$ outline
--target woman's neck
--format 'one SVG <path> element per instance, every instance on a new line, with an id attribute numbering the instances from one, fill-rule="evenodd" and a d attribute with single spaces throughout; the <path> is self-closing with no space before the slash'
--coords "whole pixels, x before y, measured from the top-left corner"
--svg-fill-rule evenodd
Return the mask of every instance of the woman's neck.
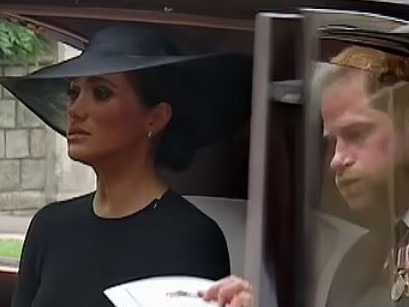
<path id="1" fill-rule="evenodd" d="M 128 159 L 122 159 L 113 161 L 95 169 L 97 176 L 97 189 L 94 204 L 94 211 L 96 215 L 106 218 L 118 218 L 126 216 L 141 210 L 154 200 L 155 198 L 159 198 L 167 191 L 168 187 L 161 181 L 154 168 L 153 163 L 146 163 L 147 161 L 138 162 L 138 158 L 131 161 Z"/>

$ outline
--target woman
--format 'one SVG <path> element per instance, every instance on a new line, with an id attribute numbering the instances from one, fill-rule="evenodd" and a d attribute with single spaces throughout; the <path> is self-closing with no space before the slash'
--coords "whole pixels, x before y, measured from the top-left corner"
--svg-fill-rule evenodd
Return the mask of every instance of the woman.
<path id="1" fill-rule="evenodd" d="M 13 301 L 13 307 L 80 306 L 112 306 L 102 293 L 104 289 L 126 281 L 161 275 L 190 275 L 212 279 L 222 278 L 230 273 L 229 258 L 225 237 L 216 223 L 171 189 L 159 176 L 158 168 L 181 170 L 187 167 L 196 149 L 224 137 L 233 131 L 248 117 L 250 65 L 245 57 L 225 54 L 217 54 L 186 56 L 180 55 L 172 43 L 155 32 L 127 26 L 105 28 L 95 35 L 81 56 L 22 78 L 8 78 L 0 82 L 57 131 L 66 131 L 69 157 L 91 166 L 97 174 L 97 188 L 95 193 L 48 205 L 39 211 L 32 220 L 26 239 L 20 264 L 19 279 Z M 68 91 L 69 100 L 66 108 L 62 102 L 63 91 Z M 65 108 L 68 115 L 68 124 L 66 130 L 64 113 Z"/>

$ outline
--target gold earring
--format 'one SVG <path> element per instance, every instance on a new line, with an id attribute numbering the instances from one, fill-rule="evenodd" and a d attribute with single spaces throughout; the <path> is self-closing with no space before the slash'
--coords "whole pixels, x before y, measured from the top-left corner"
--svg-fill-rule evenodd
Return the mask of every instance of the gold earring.
<path id="1" fill-rule="evenodd" d="M 151 138 L 152 138 L 153 134 L 152 129 L 150 132 L 149 130 L 148 137 Z"/>

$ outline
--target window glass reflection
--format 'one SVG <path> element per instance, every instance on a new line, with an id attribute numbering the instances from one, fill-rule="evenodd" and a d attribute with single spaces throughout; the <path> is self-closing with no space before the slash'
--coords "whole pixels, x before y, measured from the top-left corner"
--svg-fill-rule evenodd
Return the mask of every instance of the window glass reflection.
<path id="1" fill-rule="evenodd" d="M 348 45 L 326 63 L 318 63 L 312 86 L 315 98 L 320 100 L 323 123 L 326 157 L 323 169 L 322 198 L 317 210 L 315 229 L 315 306 L 409 306 L 409 109 L 409 59 L 369 48 Z"/>

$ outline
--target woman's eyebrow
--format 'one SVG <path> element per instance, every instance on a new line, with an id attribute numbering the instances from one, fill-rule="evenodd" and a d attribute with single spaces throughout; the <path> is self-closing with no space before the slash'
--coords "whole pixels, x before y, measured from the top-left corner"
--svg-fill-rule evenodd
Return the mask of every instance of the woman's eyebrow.
<path id="1" fill-rule="evenodd" d="M 114 83 L 110 80 L 109 79 L 102 76 L 91 76 L 86 79 L 87 82 L 105 82 L 116 88 L 117 88 L 116 84 Z"/>
<path id="2" fill-rule="evenodd" d="M 91 77 L 86 77 L 85 81 L 88 82 L 94 83 L 97 82 L 105 82 L 116 88 L 118 88 L 116 84 L 109 80 L 109 79 L 102 76 L 89 76 Z M 71 78 L 67 78 L 67 81 L 71 84 L 76 81 L 80 79 L 80 77 L 73 77 Z"/>

